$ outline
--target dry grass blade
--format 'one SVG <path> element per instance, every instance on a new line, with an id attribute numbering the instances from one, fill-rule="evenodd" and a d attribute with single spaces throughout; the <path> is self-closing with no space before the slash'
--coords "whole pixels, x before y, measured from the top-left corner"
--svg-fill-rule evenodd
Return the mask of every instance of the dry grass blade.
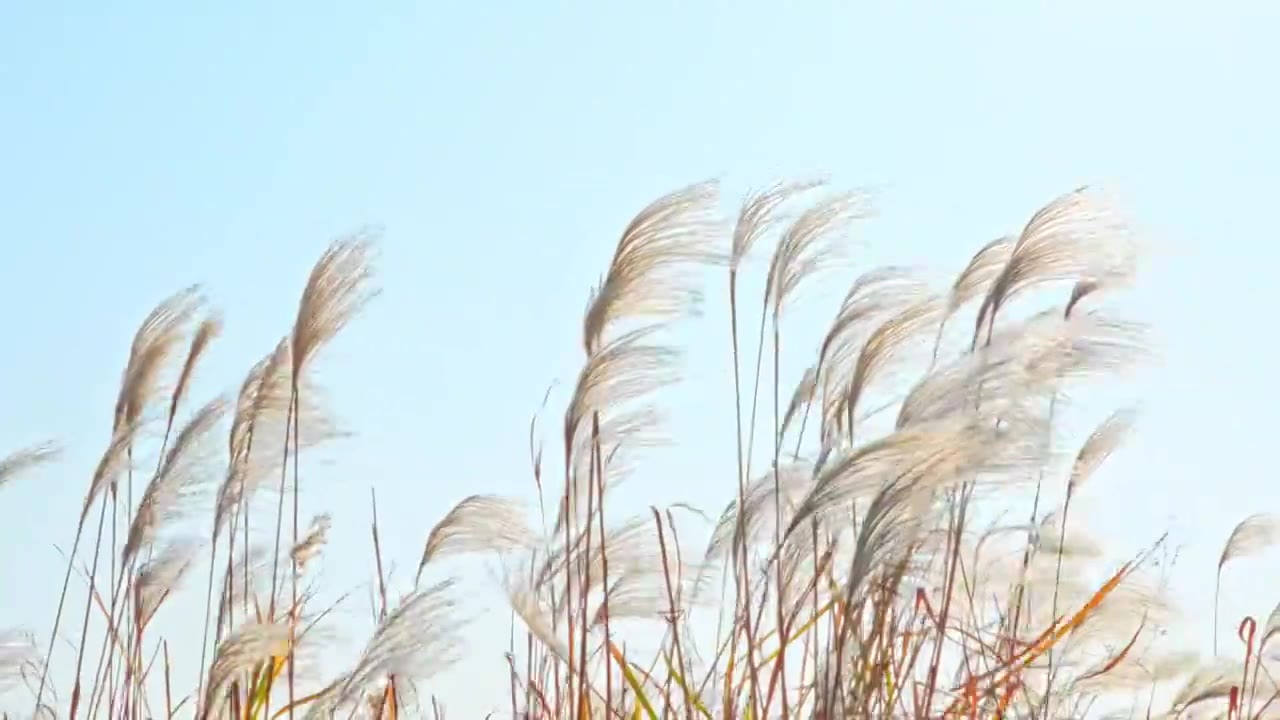
<path id="1" fill-rule="evenodd" d="M 0 459 L 0 488 L 20 475 L 40 465 L 55 459 L 60 453 L 60 448 L 50 443 L 43 443 L 15 451 Z"/>
<path id="2" fill-rule="evenodd" d="M 336 240 L 326 251 L 314 267 L 303 292 L 293 330 L 291 351 L 292 375 L 295 381 L 301 377 L 303 368 L 326 343 L 336 336 L 376 293 L 370 286 L 373 274 L 371 264 L 375 235 L 371 232 L 363 232 Z"/>
<path id="3" fill-rule="evenodd" d="M 1076 684 L 1076 688 L 1084 692 L 1097 693 L 1112 691 L 1137 691 L 1148 690 L 1152 685 L 1166 683 L 1194 672 L 1200 666 L 1201 660 L 1195 653 L 1185 652 L 1176 653 L 1131 655 L 1105 673 Z"/>
<path id="4" fill-rule="evenodd" d="M 765 302 L 772 307 L 774 317 L 778 316 L 806 279 L 828 267 L 839 257 L 837 242 L 854 220 L 865 217 L 869 211 L 866 194 L 858 192 L 847 192 L 834 195 L 805 210 L 786 230 L 771 260 L 766 283 Z"/>
<path id="5" fill-rule="evenodd" d="M 757 242 L 775 226 L 779 207 L 795 196 L 823 185 L 823 181 L 808 181 L 806 182 L 778 183 L 765 190 L 752 193 L 743 204 L 739 213 L 733 234 L 731 258 L 732 267 L 737 269 Z"/>
<path id="6" fill-rule="evenodd" d="M 213 432 L 227 409 L 227 402 L 219 396 L 202 407 L 180 431 L 158 470 L 145 490 L 129 530 L 123 556 L 126 562 L 137 554 L 143 545 L 152 541 L 161 525 L 181 511 L 184 503 L 199 492 L 205 482 L 211 479 L 209 463 L 211 455 Z"/>
<path id="7" fill-rule="evenodd" d="M 605 278 L 592 294 L 583 321 L 583 337 L 585 350 L 591 356 L 607 339 L 606 335 L 619 323 L 629 320 L 664 320 L 679 314 L 687 307 L 693 294 L 687 273 L 692 265 L 723 262 L 726 254 L 720 246 L 720 223 L 717 217 L 719 186 L 715 180 L 692 185 L 656 200 L 637 215 L 622 233 Z"/>
<path id="8" fill-rule="evenodd" d="M 430 560 L 447 555 L 480 552 L 494 552 L 501 553 L 532 546 L 536 537 L 526 522 L 524 505 L 504 497 L 489 495 L 472 495 L 459 502 L 429 532 L 417 572 L 418 581 Z"/>
<path id="9" fill-rule="evenodd" d="M 276 623 L 252 623 L 239 628 L 220 643 L 208 671 L 200 717 L 207 718 L 218 710 L 224 696 L 222 692 L 230 681 L 261 663 L 288 654 L 290 641 L 290 630 L 287 625 Z"/>
<path id="10" fill-rule="evenodd" d="M 1122 409 L 1109 416 L 1087 439 L 1078 453 L 1071 471 L 1068 488 L 1072 493 L 1084 482 L 1116 451 L 1129 435 L 1136 420 L 1136 411 L 1132 409 Z"/>

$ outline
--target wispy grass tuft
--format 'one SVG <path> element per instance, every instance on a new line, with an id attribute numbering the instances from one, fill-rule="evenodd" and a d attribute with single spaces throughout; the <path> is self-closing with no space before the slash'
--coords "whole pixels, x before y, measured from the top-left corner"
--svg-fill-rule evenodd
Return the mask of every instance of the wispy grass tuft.
<path id="1" fill-rule="evenodd" d="M 477 615 L 447 559 L 490 559 L 498 570 L 494 596 L 506 599 L 507 652 L 486 666 L 510 683 L 500 703 L 512 717 L 545 720 L 623 719 L 1188 717 L 1201 712 L 1237 720 L 1271 717 L 1280 707 L 1274 639 L 1280 632 L 1280 614 L 1230 619 L 1236 637 L 1220 658 L 1215 590 L 1213 659 L 1173 645 L 1169 630 L 1186 620 L 1168 591 L 1169 549 L 1163 537 L 1133 555 L 1116 556 L 1073 509 L 1079 495 L 1107 490 L 1093 479 L 1131 435 L 1138 415 L 1119 408 L 1082 438 L 1067 437 L 1089 384 L 1120 377 L 1149 357 L 1146 327 L 1110 306 L 1111 291 L 1134 280 L 1138 256 L 1123 217 L 1099 194 L 1086 188 L 1066 193 L 1031 213 L 1021 230 L 979 247 L 953 278 L 935 285 L 913 266 L 859 267 L 850 234 L 871 215 L 868 196 L 816 181 L 780 182 L 747 195 L 729 222 L 722 218 L 718 183 L 709 180 L 661 196 L 626 223 L 581 319 L 583 359 L 552 437 L 560 452 L 545 456 L 538 422 L 530 426 L 531 499 L 470 492 L 437 520 L 422 522 L 412 578 L 399 576 L 372 504 L 371 626 L 359 652 L 342 659 L 332 630 L 354 590 L 320 604 L 332 527 L 354 514 L 338 507 L 300 523 L 301 455 L 343 433 L 311 371 L 318 357 L 375 297 L 373 232 L 339 238 L 323 253 L 305 282 L 292 327 L 223 395 L 188 406 L 196 372 L 223 324 L 194 286 L 160 302 L 133 337 L 103 450 L 88 480 L 47 645 L 17 631 L 0 634 L 0 698 L 20 697 L 25 712 L 42 717 L 357 718 L 443 717 L 441 672 L 466 655 Z M 730 336 L 724 380 L 735 392 L 722 426 L 736 441 L 723 473 L 684 479 L 723 488 L 725 502 L 712 517 L 689 505 L 622 507 L 613 489 L 644 471 L 645 452 L 663 438 L 701 448 L 707 437 L 666 438 L 663 400 L 679 386 L 681 350 L 673 332 L 702 300 L 705 274 L 727 270 Z M 170 660 L 190 638 L 162 637 L 159 618 L 203 590 L 205 604 L 199 658 L 191 677 L 175 675 Z M 1280 543 L 1280 520 L 1258 513 L 1242 521 L 1226 540 L 1214 577 Z M 809 337 L 789 316 L 820 278 L 847 282 L 828 325 Z M 76 670 L 67 678 L 49 676 L 69 596 L 84 610 L 71 642 Z M 57 456 L 51 445 L 37 445 L 0 458 L 0 487 Z M 972 337 L 954 348 L 946 329 L 977 304 Z M 813 352 L 795 368 L 781 351 L 784 341 Z M 739 308 L 759 309 L 754 333 L 740 331 Z M 741 355 L 755 344 L 755 371 L 744 380 Z M 754 272 L 761 273 L 758 297 L 739 296 Z M 770 262 L 757 269 L 747 261 L 757 251 Z"/>

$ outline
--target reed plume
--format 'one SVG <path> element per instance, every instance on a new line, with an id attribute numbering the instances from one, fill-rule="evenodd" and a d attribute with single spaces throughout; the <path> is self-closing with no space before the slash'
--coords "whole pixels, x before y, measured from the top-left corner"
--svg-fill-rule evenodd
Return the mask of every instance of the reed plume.
<path id="1" fill-rule="evenodd" d="M 593 291 L 583 319 L 584 349 L 592 356 L 608 341 L 608 335 L 617 326 L 628 321 L 663 321 L 684 312 L 695 295 L 690 284 L 690 270 L 702 264 L 723 262 L 726 258 L 720 243 L 720 224 L 716 215 L 719 187 L 715 180 L 692 185 L 658 199 L 641 211 L 628 225 L 619 240 L 605 277 Z"/>
<path id="2" fill-rule="evenodd" d="M 1267 513 L 1256 513 L 1246 518 L 1237 524 L 1230 535 L 1221 552 L 1216 570 L 1214 600 L 1214 654 L 1218 652 L 1218 608 L 1222 573 L 1226 565 L 1232 561 L 1261 553 L 1280 542 L 1280 517 Z"/>
<path id="3" fill-rule="evenodd" d="M 535 535 L 525 522 L 526 510 L 522 504 L 503 497 L 488 495 L 472 495 L 459 502 L 430 530 L 417 571 L 418 581 L 430 560 L 456 553 L 492 552 L 499 553 L 534 546 Z"/>
<path id="4" fill-rule="evenodd" d="M 57 458 L 61 454 L 61 449 L 51 443 L 43 443 L 13 451 L 8 455 L 0 458 L 0 488 L 34 468 Z"/>

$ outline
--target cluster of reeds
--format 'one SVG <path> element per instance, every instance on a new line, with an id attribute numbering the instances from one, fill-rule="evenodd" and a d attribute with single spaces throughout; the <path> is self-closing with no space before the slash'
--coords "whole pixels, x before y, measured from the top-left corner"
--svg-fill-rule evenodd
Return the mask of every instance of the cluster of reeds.
<path id="1" fill-rule="evenodd" d="M 303 671 L 332 607 L 318 607 L 308 565 L 325 543 L 329 516 L 299 522 L 300 457 L 341 433 L 308 372 L 313 360 L 372 296 L 370 237 L 344 237 L 323 254 L 306 284 L 293 328 L 247 373 L 236 394 L 189 408 L 189 382 L 221 326 L 194 287 L 162 302 L 138 330 L 124 371 L 107 444 L 86 491 L 47 642 L 37 645 L 13 635 L 0 651 L 1 691 L 27 688 L 35 715 L 55 717 L 396 717 L 442 713 L 424 687 L 459 654 L 464 640 L 449 579 L 428 583 L 443 557 L 480 553 L 499 559 L 515 637 L 505 660 L 467 659 L 510 676 L 509 712 L 519 718 L 1026 718 L 1280 715 L 1266 644 L 1280 631 L 1280 611 L 1261 628 L 1248 617 L 1238 628 L 1242 659 L 1202 661 L 1165 644 L 1165 630 L 1178 619 L 1162 577 L 1163 538 L 1129 559 L 1108 559 L 1071 513 L 1073 499 L 1128 436 L 1135 412 L 1119 408 L 1082 439 L 1068 442 L 1061 427 L 1082 387 L 1127 371 L 1147 356 L 1145 327 L 1108 309 L 1108 294 L 1132 281 L 1138 255 L 1132 236 L 1103 198 L 1084 188 L 1062 195 L 1032 215 L 1020 232 L 982 246 L 952 282 L 937 286 L 909 267 L 877 268 L 854 276 L 824 335 L 795 337 L 786 313 L 813 278 L 841 269 L 849 232 L 870 213 L 866 196 L 803 181 L 750 194 L 731 223 L 723 221 L 717 184 L 696 184 L 654 201 L 628 224 L 582 318 L 583 360 L 546 457 L 539 427 L 530 428 L 530 459 L 540 513 L 530 515 L 519 498 L 471 495 L 428 529 L 414 589 L 397 596 L 386 584 L 374 505 L 377 626 L 352 668 L 326 680 Z M 680 353 L 668 330 L 691 309 L 707 272 L 727 272 L 736 452 L 719 478 L 731 500 L 698 539 L 669 507 L 630 515 L 610 498 L 658 431 L 661 392 L 677 381 Z M 199 678 L 177 678 L 151 621 L 202 561 L 205 602 Z M 1218 569 L 1280 540 L 1280 521 L 1261 514 L 1244 520 L 1227 542 Z M 76 668 L 56 692 L 48 661 L 71 626 Z M 54 455 L 42 445 L 0 461 L 0 483 Z M 757 250 L 768 256 L 761 297 L 740 297 L 740 282 Z M 783 341 L 812 350 L 810 368 L 783 368 Z M 192 519 L 209 517 L 212 531 L 192 536 Z"/>

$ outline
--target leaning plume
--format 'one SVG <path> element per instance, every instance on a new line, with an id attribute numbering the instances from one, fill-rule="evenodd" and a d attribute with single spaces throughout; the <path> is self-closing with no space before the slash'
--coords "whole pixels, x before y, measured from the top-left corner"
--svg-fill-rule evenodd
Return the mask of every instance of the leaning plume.
<path id="1" fill-rule="evenodd" d="M 197 364 L 210 344 L 222 332 L 222 319 L 216 314 L 208 317 L 200 323 L 192 338 L 185 361 L 182 368 L 170 402 L 169 413 L 170 418 L 176 416 L 177 410 L 185 396 Z"/>
<path id="2" fill-rule="evenodd" d="M 781 314 L 783 308 L 807 278 L 828 267 L 839 255 L 836 242 L 853 221 L 866 215 L 868 211 L 866 194 L 858 192 L 844 192 L 825 199 L 806 210 L 785 231 L 771 261 L 766 281 L 765 302 L 771 305 L 775 317 Z"/>
<path id="3" fill-rule="evenodd" d="M 1128 436 L 1136 419 L 1136 411 L 1132 409 L 1122 409 L 1112 414 L 1089 436 L 1078 453 L 1069 478 L 1068 492 L 1073 492 L 1097 470 L 1120 446 Z"/>
<path id="4" fill-rule="evenodd" d="M 978 342 L 978 333 L 985 323 L 989 332 L 995 316 L 1007 302 L 1028 289 L 1047 282 L 1107 276 L 1127 270 L 1133 263 L 1133 248 L 1127 230 L 1112 209 L 1084 187 L 1059 197 L 1035 213 L 1021 233 L 1000 273 L 991 281 L 976 320 L 974 343 Z"/>
<path id="5" fill-rule="evenodd" d="M 629 404 L 643 399 L 655 390 L 672 383 L 677 379 L 675 364 L 678 354 L 673 348 L 645 343 L 653 333 L 653 327 L 630 331 L 596 350 L 581 371 L 565 414 L 565 442 L 570 445 L 580 432 L 589 427 L 593 414 L 619 411 Z"/>
<path id="6" fill-rule="evenodd" d="M 155 395 L 161 369 L 178 344 L 187 323 L 199 307 L 201 300 L 197 286 L 192 286 L 168 298 L 155 308 L 136 332 L 122 380 L 116 406 L 113 430 L 119 432 L 124 426 L 137 424 Z"/>
<path id="7" fill-rule="evenodd" d="M 923 340 L 926 331 L 931 330 L 942 321 L 942 307 L 937 298 L 925 298 L 914 303 L 884 322 L 870 333 L 860 352 L 844 395 L 835 402 L 830 418 L 838 424 L 842 416 L 847 424 L 846 431 L 852 432 L 855 412 L 868 387 L 887 370 L 913 340 Z"/>
<path id="8" fill-rule="evenodd" d="M 1280 541 L 1280 517 L 1263 513 L 1259 513 L 1251 516 L 1242 521 L 1235 527 L 1223 549 L 1218 565 L 1219 570 L 1232 560 L 1257 554 Z"/>
<path id="9" fill-rule="evenodd" d="M 489 495 L 472 495 L 459 502 L 429 533 L 417 572 L 418 579 L 431 560 L 445 555 L 478 552 L 503 552 L 533 545 L 534 535 L 525 522 L 525 512 L 522 505 L 507 498 Z"/>
<path id="10" fill-rule="evenodd" d="M 324 345 L 340 332 L 377 292 L 370 287 L 372 276 L 371 264 L 374 235 L 366 232 L 340 238 L 331 245 L 313 268 L 301 298 L 292 336 L 292 377 L 296 386 L 304 367 Z"/>
<path id="11" fill-rule="evenodd" d="M 105 490 L 115 487 L 117 481 L 121 474 L 129 464 L 129 452 L 140 428 L 140 423 L 125 423 L 115 430 L 107 447 L 100 458 L 93 475 L 82 506 L 79 523 L 83 525 L 93 505 Z"/>
<path id="12" fill-rule="evenodd" d="M 221 642 L 208 672 L 205 693 L 199 717 L 208 718 L 224 697 L 223 690 L 227 683 L 265 661 L 286 656 L 289 652 L 290 628 L 284 624 L 255 623 L 241 627 Z"/>
<path id="13" fill-rule="evenodd" d="M 184 576 L 193 563 L 199 547 L 198 543 L 190 540 L 177 540 L 167 545 L 139 569 L 134 585 L 136 601 L 135 615 L 138 627 L 145 627 L 151 620 L 159 608 L 177 589 Z"/>
<path id="14" fill-rule="evenodd" d="M 17 476 L 39 465 L 54 459 L 60 452 L 56 446 L 47 443 L 32 446 L 13 452 L 6 457 L 0 458 L 0 487 L 2 487 Z"/>
<path id="15" fill-rule="evenodd" d="M 777 224 L 779 207 L 796 195 L 821 186 L 823 181 L 808 181 L 806 182 L 778 183 L 764 190 L 751 193 L 741 207 L 734 230 L 732 241 L 731 266 L 737 269 L 757 242 Z"/>
<path id="16" fill-rule="evenodd" d="M 448 666 L 453 661 L 458 645 L 458 621 L 453 615 L 456 606 L 451 596 L 452 583 L 447 581 L 410 594 L 382 622 L 369 641 L 356 666 L 345 678 L 328 700 L 334 708 L 346 706 L 362 697 L 364 688 L 385 677 L 392 676 L 410 683 L 426 679 Z"/>
<path id="17" fill-rule="evenodd" d="M 183 501 L 198 492 L 204 481 L 208 479 L 207 464 L 213 431 L 227 408 L 224 398 L 218 397 L 203 406 L 180 431 L 158 470 L 145 490 L 129 530 L 122 558 L 127 562 L 132 559 L 144 544 L 153 540 L 159 527 L 182 509 Z"/>
<path id="18" fill-rule="evenodd" d="M 680 314 L 694 294 L 687 275 L 691 265 L 724 261 L 724 253 L 719 247 L 719 223 L 716 217 L 718 182 L 707 180 L 659 198 L 639 213 L 623 232 L 604 280 L 593 292 L 583 321 L 584 347 L 592 355 L 606 340 L 605 335 L 619 322 L 635 319 L 662 320 Z"/>
<path id="19" fill-rule="evenodd" d="M 1258 554 L 1280 542 L 1280 517 L 1265 513 L 1258 513 L 1244 519 L 1234 528 L 1223 549 L 1216 569 L 1213 626 L 1215 656 L 1217 652 L 1218 626 L 1218 608 L 1223 570 L 1228 563 L 1234 560 Z"/>
<path id="20" fill-rule="evenodd" d="M 1014 248 L 1016 239 L 1010 236 L 1004 236 L 986 244 L 971 258 L 968 264 L 953 282 L 948 301 L 948 313 L 954 312 L 980 295 L 986 293 L 990 285 L 1003 270 Z"/>

